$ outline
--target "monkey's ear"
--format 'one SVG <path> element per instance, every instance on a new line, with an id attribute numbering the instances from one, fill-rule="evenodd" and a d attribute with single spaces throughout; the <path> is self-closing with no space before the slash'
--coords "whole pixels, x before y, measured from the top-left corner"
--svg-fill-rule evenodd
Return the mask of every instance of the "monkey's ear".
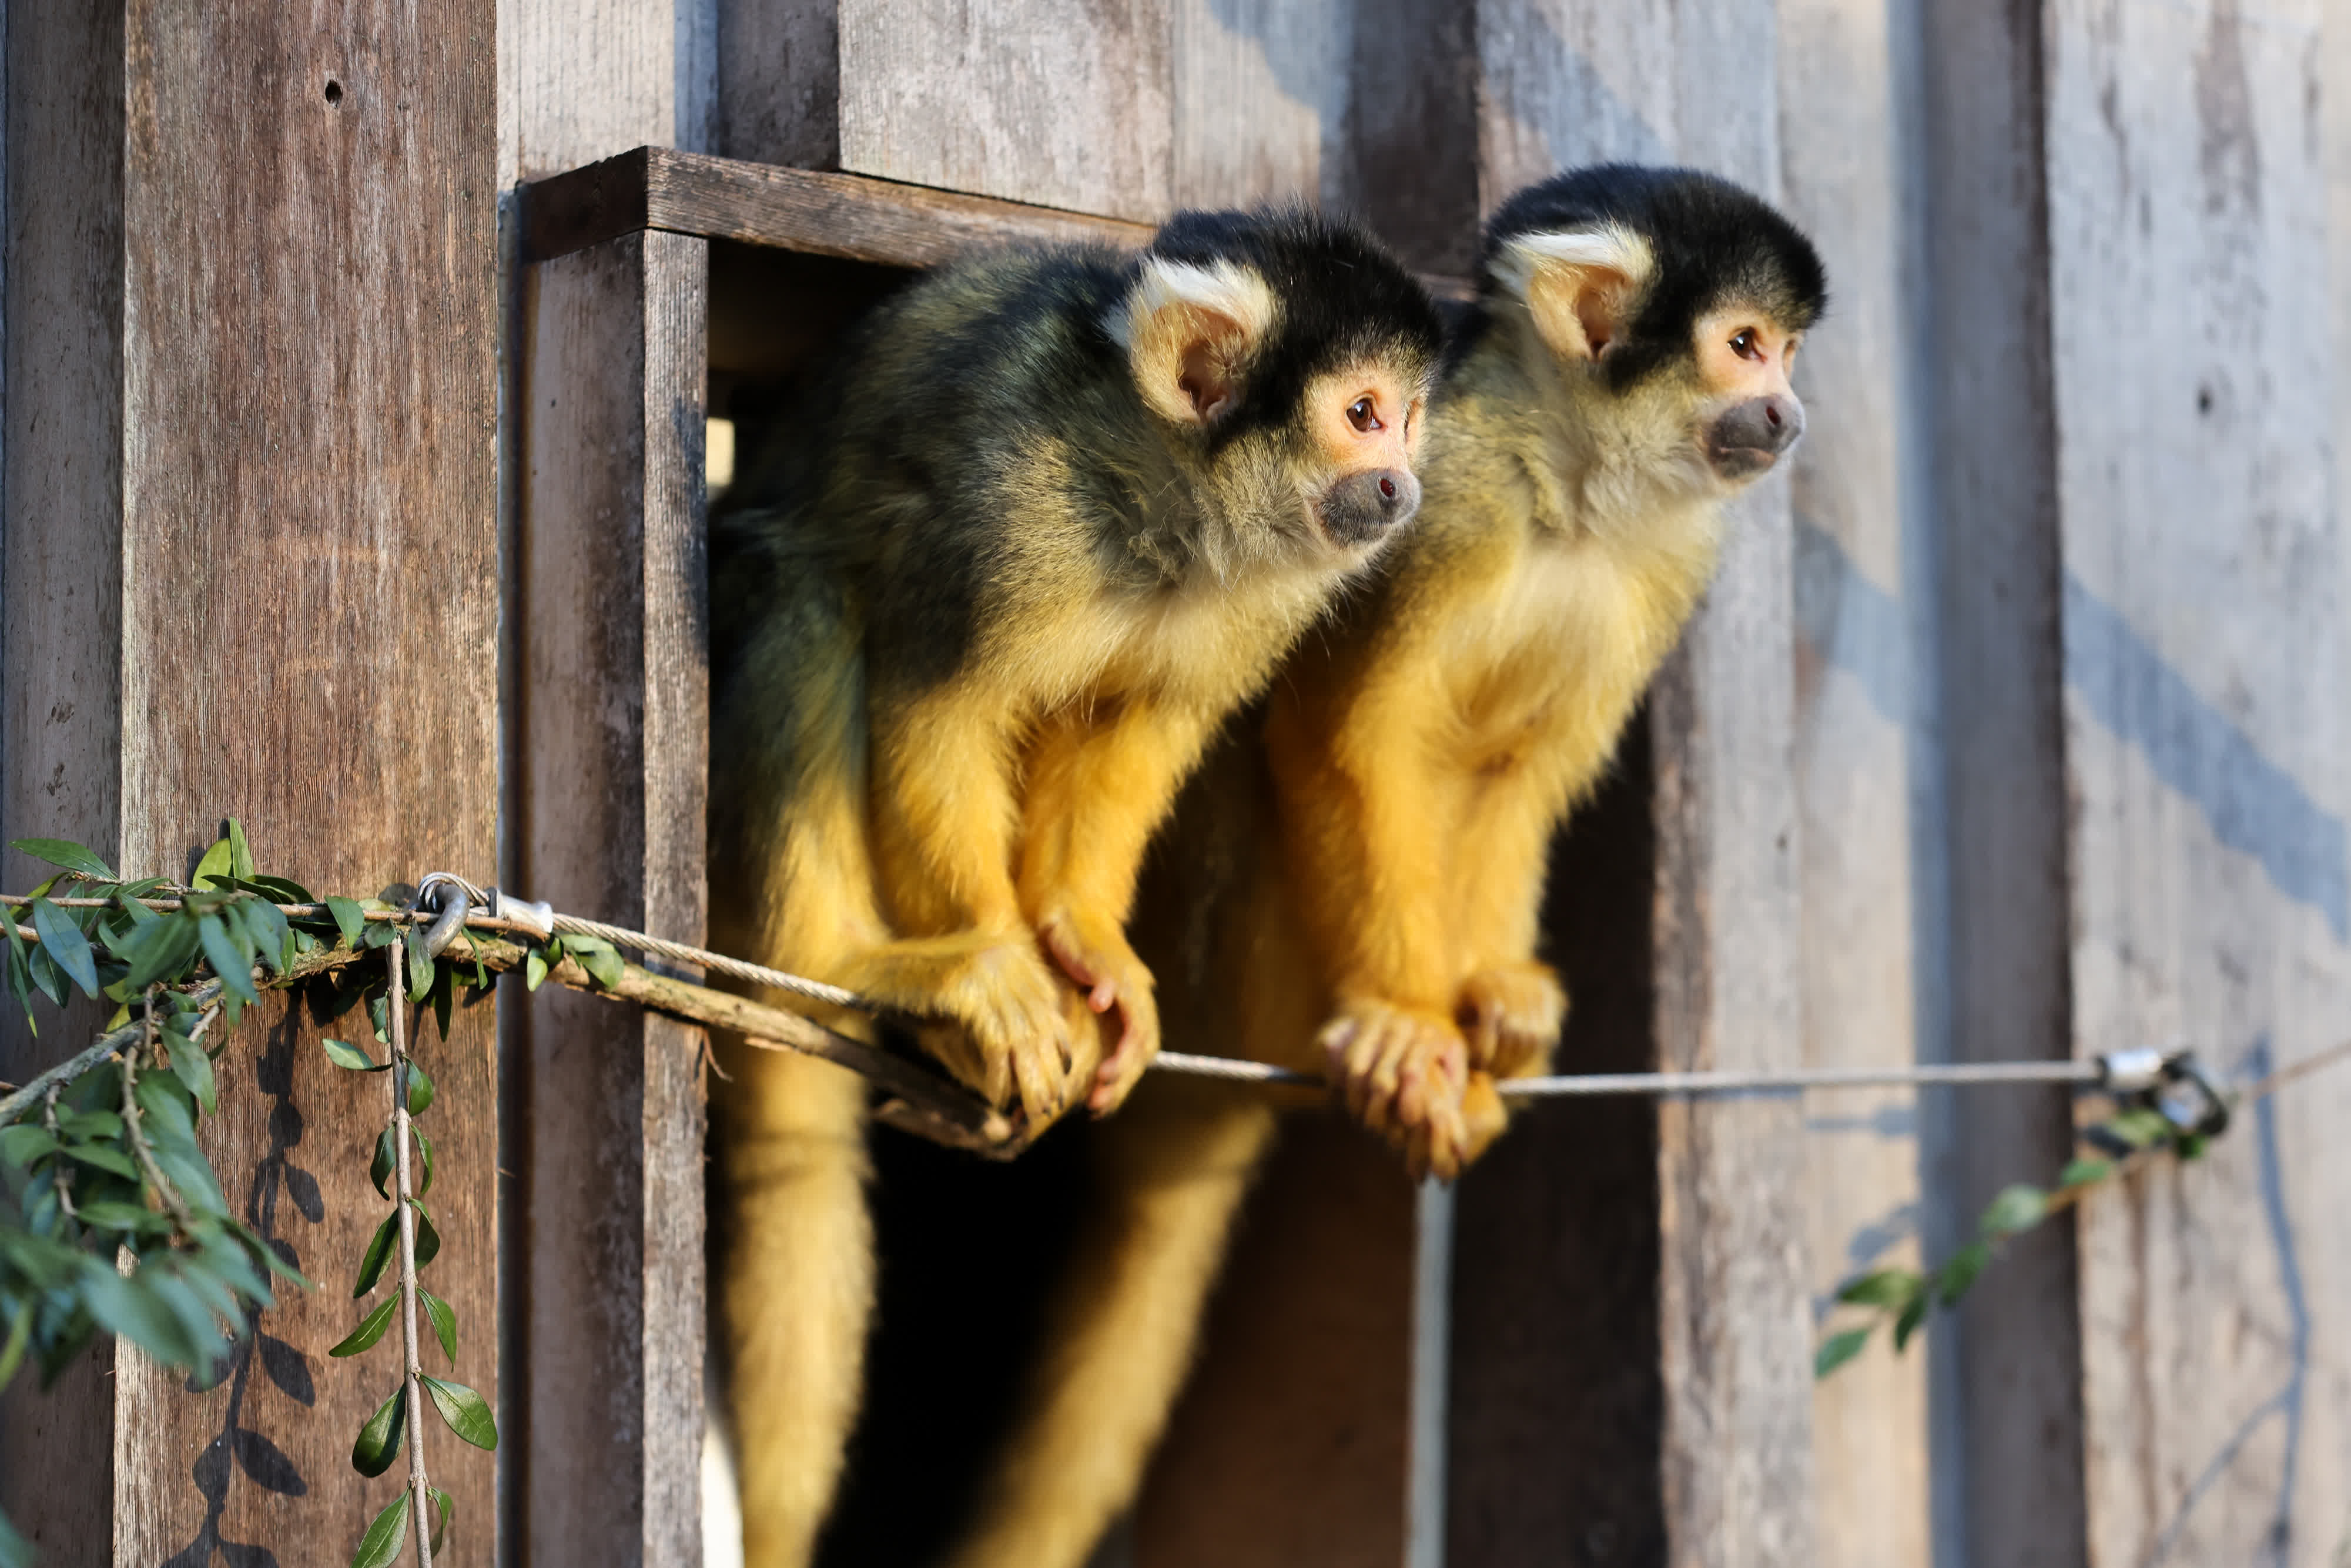
<path id="1" fill-rule="evenodd" d="M 1134 282 L 1109 323 L 1113 336 L 1125 347 L 1139 392 L 1153 411 L 1178 424 L 1206 427 L 1229 408 L 1238 393 L 1242 371 L 1273 326 L 1278 308 L 1271 289 L 1255 270 L 1228 261 L 1203 267 L 1146 256 Z"/>
<path id="2" fill-rule="evenodd" d="M 1569 360 L 1596 361 L 1622 336 L 1654 267 L 1654 256 L 1644 236 L 1621 225 L 1608 225 L 1595 228 L 1519 235 L 1506 242 L 1494 266 L 1498 281 L 1525 304 L 1538 332 L 1555 354 Z"/>

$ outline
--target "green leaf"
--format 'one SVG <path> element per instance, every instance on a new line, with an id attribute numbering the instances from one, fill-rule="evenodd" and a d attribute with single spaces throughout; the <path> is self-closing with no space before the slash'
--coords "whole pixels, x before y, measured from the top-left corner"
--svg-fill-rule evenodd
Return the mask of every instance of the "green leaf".
<path id="1" fill-rule="evenodd" d="M 241 955 L 218 915 L 204 915 L 198 919 L 197 927 L 202 948 L 229 996 L 247 1004 L 257 1001 L 257 996 L 250 977 L 250 956 Z"/>
<path id="2" fill-rule="evenodd" d="M 342 944 L 358 949 L 365 925 L 362 911 L 357 903 L 346 897 L 329 895 L 324 901 L 336 924 Z"/>
<path id="3" fill-rule="evenodd" d="M 1987 1208 L 1980 1222 L 1980 1232 L 1986 1237 L 2013 1235 L 2032 1228 L 2039 1224 L 2047 1212 L 2047 1196 L 2038 1186 L 2019 1183 L 2003 1189 Z"/>
<path id="4" fill-rule="evenodd" d="M 357 1435 L 351 1453 L 352 1468 L 364 1477 L 373 1477 L 384 1473 L 398 1456 L 404 1429 L 405 1407 L 403 1383 L 374 1412 Z"/>
<path id="5" fill-rule="evenodd" d="M 230 872 L 233 876 L 243 879 L 249 879 L 254 876 L 256 868 L 246 835 L 238 820 L 231 817 L 226 822 L 226 841 L 230 846 L 231 858 Z"/>
<path id="6" fill-rule="evenodd" d="M 1830 1336 L 1821 1343 L 1815 1354 L 1814 1372 L 1816 1380 L 1824 1378 L 1858 1354 L 1867 1343 L 1871 1331 L 1868 1327 L 1844 1331 Z"/>
<path id="7" fill-rule="evenodd" d="M 13 1316 L 5 1343 L 0 1343 L 0 1390 L 6 1387 L 20 1366 L 29 1343 L 36 1301 L 29 1296 L 19 1302 Z"/>
<path id="8" fill-rule="evenodd" d="M 116 880 L 114 873 L 96 854 L 81 844 L 68 841 L 45 838 L 27 838 L 11 841 L 11 847 L 45 862 L 94 881 L 111 882 Z"/>
<path id="9" fill-rule="evenodd" d="M 387 1264 L 395 1254 L 397 1244 L 397 1209 L 380 1224 L 363 1255 L 352 1296 L 355 1300 L 363 1297 L 377 1285 Z"/>
<path id="10" fill-rule="evenodd" d="M 90 1228 L 161 1238 L 170 1235 L 171 1222 L 162 1216 L 136 1204 L 112 1200 L 94 1200 L 79 1203 L 78 1211 L 83 1224 Z"/>
<path id="11" fill-rule="evenodd" d="M 456 1350 L 457 1333 L 454 1310 L 444 1301 L 420 1286 L 418 1295 L 448 1361 L 454 1365 Z M 0 1385 L 5 1385 L 5 1379 L 0 1379 Z"/>
<path id="12" fill-rule="evenodd" d="M 350 1071 L 371 1072 L 384 1071 L 392 1065 L 390 1061 L 377 1062 L 362 1049 L 339 1040 L 322 1039 L 321 1045 L 329 1058 L 335 1065 Z"/>
<path id="13" fill-rule="evenodd" d="M 1991 1260 L 1990 1242 L 1980 1240 L 1961 1249 L 1944 1263 L 1937 1272 L 1934 1293 L 1945 1306 L 1954 1305 L 1971 1286 Z"/>
<path id="14" fill-rule="evenodd" d="M 483 1449 L 495 1450 L 498 1442 L 494 1418 L 485 1398 L 470 1387 L 423 1375 L 421 1380 L 445 1423 L 462 1440 Z"/>
<path id="15" fill-rule="evenodd" d="M 350 1568 L 387 1568 L 397 1558 L 405 1541 L 412 1495 L 409 1490 L 404 1490 L 376 1517 L 363 1537 L 351 1561 Z"/>
<path id="16" fill-rule="evenodd" d="M 374 922 L 367 924 L 361 938 L 362 946 L 371 950 L 389 946 L 400 937 L 400 927 L 391 922 Z"/>
<path id="17" fill-rule="evenodd" d="M 2175 1145 L 2178 1155 L 2182 1162 L 2199 1160 L 2206 1151 L 2209 1141 L 2207 1135 L 2192 1133 L 2182 1133 L 2177 1137 Z"/>
<path id="18" fill-rule="evenodd" d="M 26 946 L 16 920 L 14 909 L 0 909 L 0 933 L 5 933 L 6 977 L 8 988 L 25 1008 L 28 1026 L 32 1026 L 34 1018 L 31 1003 L 32 988 Z"/>
<path id="19" fill-rule="evenodd" d="M 1889 1268 L 1864 1275 L 1849 1282 L 1837 1292 L 1837 1301 L 1847 1303 L 1894 1309 L 1905 1304 L 1924 1287 L 1924 1281 L 1917 1272 L 1906 1269 Z"/>
<path id="20" fill-rule="evenodd" d="M 0 1568 L 36 1568 L 37 1561 L 35 1550 L 31 1543 L 13 1528 L 4 1514 L 0 1516 Z M 0 1377 L 0 1383 L 5 1383 L 5 1377 Z"/>
<path id="21" fill-rule="evenodd" d="M 131 967 L 122 984 L 131 992 L 142 991 L 159 980 L 176 979 L 196 953 L 200 942 L 195 918 L 183 912 L 175 912 L 142 927 L 132 940 L 130 951 L 123 955 Z"/>
<path id="22" fill-rule="evenodd" d="M 418 1163 L 412 1172 L 415 1184 L 414 1196 L 422 1197 L 429 1194 L 434 1179 L 434 1151 L 430 1139 L 422 1130 L 412 1124 L 411 1132 L 416 1142 Z"/>
<path id="23" fill-rule="evenodd" d="M 455 1002 L 455 993 L 459 978 L 454 966 L 444 962 L 440 966 L 436 977 L 436 988 L 433 993 L 433 1010 L 440 1039 L 444 1041 L 447 1040 Z"/>
<path id="24" fill-rule="evenodd" d="M 447 1523 L 453 1511 L 453 1507 L 447 1492 L 428 1484 L 426 1490 L 434 1506 L 435 1517 L 430 1545 L 431 1552 L 437 1555 L 442 1551 Z"/>
<path id="25" fill-rule="evenodd" d="M 62 1007 L 66 999 L 66 978 L 45 946 L 37 943 L 30 951 L 27 961 L 27 971 L 33 986 L 55 1004 Z"/>
<path id="26" fill-rule="evenodd" d="M 611 945 L 601 939 L 571 934 L 565 939 L 569 952 L 601 987 L 608 990 L 615 988 L 622 983 L 625 970 L 625 962 Z"/>
<path id="27" fill-rule="evenodd" d="M 2172 1125 L 2159 1112 L 2143 1107 L 2126 1111 L 2100 1124 L 2111 1135 L 2132 1149 L 2143 1149 L 2163 1142 L 2171 1135 Z"/>
<path id="28" fill-rule="evenodd" d="M 380 1134 L 371 1161 L 370 1172 L 371 1180 L 380 1195 L 387 1198 L 392 1197 L 391 1183 L 396 1172 L 396 1145 L 394 1130 L 387 1125 Z"/>
<path id="29" fill-rule="evenodd" d="M 86 936 L 73 920 L 45 897 L 36 897 L 31 904 L 32 923 L 44 948 L 61 969 L 90 998 L 98 996 L 99 985 L 94 958 Z"/>
<path id="30" fill-rule="evenodd" d="M 415 1262 L 419 1271 L 437 1255 L 441 1244 L 437 1230 L 423 1205 L 412 1199 L 411 1204 L 416 1214 L 415 1232 L 413 1244 Z"/>
<path id="31" fill-rule="evenodd" d="M 412 1057 L 406 1064 L 405 1072 L 407 1108 L 411 1117 L 422 1115 L 434 1103 L 434 1089 L 431 1080 L 423 1068 Z"/>
<path id="32" fill-rule="evenodd" d="M 549 971 L 549 962 L 543 949 L 532 946 L 526 954 L 525 968 L 527 991 L 535 993 L 546 977 Z"/>
<path id="33" fill-rule="evenodd" d="M 110 1172 L 130 1180 L 140 1180 L 140 1172 L 130 1156 L 118 1149 L 102 1145 L 78 1145 L 66 1147 L 65 1154 L 80 1163 Z"/>
<path id="34" fill-rule="evenodd" d="M 216 1088 L 212 1062 L 203 1051 L 194 1047 L 193 1042 L 183 1042 L 171 1051 L 170 1066 L 174 1075 L 188 1090 L 205 1114 L 213 1114 L 216 1110 Z"/>
<path id="35" fill-rule="evenodd" d="M 320 901 L 300 885 L 286 878 L 257 873 L 248 878 L 238 879 L 238 884 L 275 903 L 296 904 L 316 904 Z"/>
<path id="36" fill-rule="evenodd" d="M 1902 1312 L 1896 1322 L 1894 1332 L 1894 1345 L 1897 1353 L 1903 1350 L 1923 1322 L 1929 1305 L 1930 1297 L 1923 1291 Z"/>
<path id="37" fill-rule="evenodd" d="M 125 1126 L 122 1118 L 111 1110 L 99 1108 L 78 1112 L 59 1119 L 59 1132 L 67 1137 L 78 1140 L 120 1138 Z"/>
<path id="38" fill-rule="evenodd" d="M 396 1293 L 389 1296 L 364 1317 L 350 1335 L 330 1349 L 328 1354 L 333 1357 L 348 1357 L 365 1352 L 380 1341 L 392 1322 L 399 1306 L 400 1299 Z"/>
<path id="39" fill-rule="evenodd" d="M 411 925 L 405 929 L 405 953 L 404 976 L 411 1000 L 420 999 L 428 994 L 434 978 L 436 967 L 426 952 L 423 930 L 420 926 Z"/>
<path id="40" fill-rule="evenodd" d="M 29 1168 L 33 1162 L 59 1149 L 59 1142 L 46 1128 L 37 1124 L 18 1123 L 0 1130 L 0 1160 L 21 1168 Z"/>
<path id="41" fill-rule="evenodd" d="M 191 886 L 199 889 L 221 886 L 223 879 L 234 874 L 233 852 L 229 840 L 225 837 L 210 847 L 199 862 L 193 877 Z"/>
<path id="42" fill-rule="evenodd" d="M 119 1337 L 130 1339 L 156 1360 L 175 1369 L 191 1369 L 210 1358 L 211 1346 L 192 1339 L 187 1327 L 166 1302 L 137 1278 L 125 1278 L 117 1273 L 111 1263 L 88 1258 L 80 1275 L 81 1297 L 99 1326 Z"/>
<path id="43" fill-rule="evenodd" d="M 274 974 L 283 975 L 286 967 L 284 956 L 291 933 L 286 918 L 273 904 L 258 898 L 242 898 L 230 907 L 252 940 L 256 954 Z"/>

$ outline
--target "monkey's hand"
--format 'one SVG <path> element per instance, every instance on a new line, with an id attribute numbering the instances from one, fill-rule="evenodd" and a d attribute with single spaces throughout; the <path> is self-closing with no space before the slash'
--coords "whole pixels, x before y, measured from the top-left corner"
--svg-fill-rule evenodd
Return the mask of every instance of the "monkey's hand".
<path id="1" fill-rule="evenodd" d="M 1456 1014 L 1468 1043 L 1470 1067 L 1497 1078 L 1520 1077 L 1546 1071 L 1561 1036 L 1568 999 L 1555 972 L 1547 965 L 1531 959 L 1497 965 L 1472 975 L 1462 986 Z"/>
<path id="2" fill-rule="evenodd" d="M 1064 1007 L 1067 989 L 1046 965 L 1029 936 L 976 932 L 949 936 L 902 940 L 874 950 L 850 966 L 843 981 L 875 1004 L 921 1018 L 943 1019 L 956 1027 L 918 1030 L 920 1040 L 955 1075 L 998 1106 L 1008 1103 L 1016 1090 L 1022 1110 L 1034 1126 L 1050 1120 L 1066 1106 L 1074 1051 Z"/>
<path id="3" fill-rule="evenodd" d="M 1158 1051 L 1161 1038 L 1152 974 L 1133 951 L 1118 925 L 1089 918 L 1062 906 L 1049 912 L 1037 924 L 1046 950 L 1086 995 L 1087 1005 L 1098 1015 L 1117 1009 L 1120 1027 L 1116 1041 L 1101 1060 L 1086 1103 L 1096 1115 L 1108 1114 L 1122 1103 Z"/>
<path id="4" fill-rule="evenodd" d="M 1468 1128 L 1463 1116 L 1463 1097 L 1468 1077 L 1468 1047 L 1453 1021 L 1437 1013 L 1361 997 L 1343 1001 L 1339 1014 L 1320 1035 L 1329 1082 L 1352 1115 L 1399 1150 L 1415 1179 L 1432 1175 L 1449 1182 L 1458 1172 L 1468 1151 Z"/>

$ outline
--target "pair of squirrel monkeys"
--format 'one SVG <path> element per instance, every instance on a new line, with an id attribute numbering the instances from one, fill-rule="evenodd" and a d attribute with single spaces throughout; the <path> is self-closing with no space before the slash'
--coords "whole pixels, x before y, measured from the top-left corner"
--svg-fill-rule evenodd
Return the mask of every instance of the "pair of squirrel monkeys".
<path id="1" fill-rule="evenodd" d="M 852 990 L 905 1017 L 956 1077 L 1037 1126 L 1083 1102 L 1103 1124 L 1095 1187 L 1020 1415 L 955 1563 L 1077 1568 L 1133 1494 L 1180 1384 L 1232 1216 L 1275 1130 L 1269 1096 L 1217 1084 L 1138 1079 L 1161 1044 L 1310 1068 L 1418 1174 L 1450 1178 L 1502 1129 L 1497 1079 L 1545 1071 L 1567 998 L 1535 947 L 1547 842 L 1604 770 L 1624 724 L 1710 578 L 1725 500 L 1773 465 L 1803 429 L 1789 365 L 1824 302 L 1824 274 L 1811 244 L 1768 204 L 1717 178 L 1685 171 L 1604 165 L 1521 191 L 1487 225 L 1476 304 L 1450 332 L 1416 280 L 1364 233 L 1302 212 L 1179 214 L 1134 258 L 1086 250 L 995 256 L 942 268 L 865 320 L 728 496 L 714 528 L 714 624 L 720 651 L 712 862 L 719 946 Z M 856 1405 L 874 1285 L 862 1080 L 816 1061 L 738 1050 L 716 1114 L 730 1210 L 722 1304 L 748 1563 L 805 1563 L 833 1493 Z"/>

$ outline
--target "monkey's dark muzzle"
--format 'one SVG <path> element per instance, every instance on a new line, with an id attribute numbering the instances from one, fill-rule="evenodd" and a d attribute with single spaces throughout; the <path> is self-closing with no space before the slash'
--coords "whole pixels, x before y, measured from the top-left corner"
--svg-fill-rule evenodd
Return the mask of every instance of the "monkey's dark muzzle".
<path id="1" fill-rule="evenodd" d="M 1390 530 L 1410 520 L 1416 511 L 1422 491 L 1418 480 L 1410 471 L 1383 468 L 1351 475 L 1334 484 L 1322 497 L 1316 509 L 1326 534 L 1337 543 L 1361 546 L 1375 541 Z"/>
<path id="2" fill-rule="evenodd" d="M 1722 478 L 1732 480 L 1748 479 L 1763 474 L 1802 434 L 1806 424 L 1802 405 L 1796 398 L 1773 396 L 1751 398 L 1721 413 L 1708 432 L 1707 445 L 1709 463 Z"/>

